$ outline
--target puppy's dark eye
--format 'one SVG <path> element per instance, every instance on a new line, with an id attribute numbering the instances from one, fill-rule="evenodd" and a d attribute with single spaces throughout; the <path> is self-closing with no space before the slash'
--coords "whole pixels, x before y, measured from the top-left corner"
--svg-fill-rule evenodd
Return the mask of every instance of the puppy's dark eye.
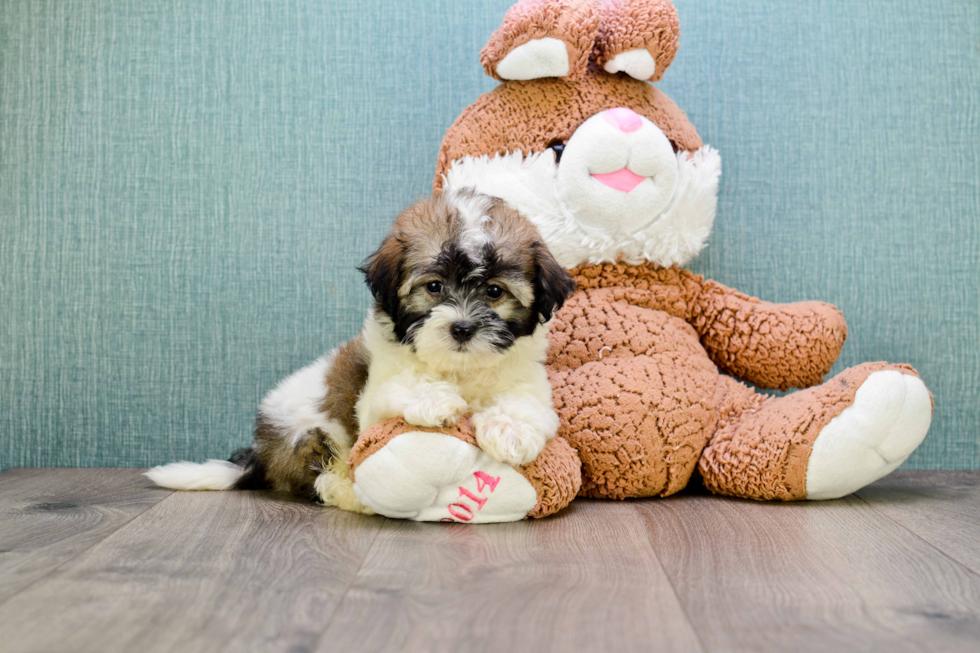
<path id="1" fill-rule="evenodd" d="M 565 146 L 564 142 L 560 141 L 556 141 L 549 144 L 548 149 L 553 149 L 556 165 L 560 162 Z"/>
<path id="2" fill-rule="evenodd" d="M 486 291 L 486 295 L 491 299 L 497 299 L 501 297 L 503 293 L 503 289 L 499 286 L 494 284 L 487 287 Z"/>
<path id="3" fill-rule="evenodd" d="M 443 283 L 440 281 L 434 281 L 427 282 L 426 289 L 430 294 L 434 295 L 438 295 L 442 293 L 444 289 Z"/>

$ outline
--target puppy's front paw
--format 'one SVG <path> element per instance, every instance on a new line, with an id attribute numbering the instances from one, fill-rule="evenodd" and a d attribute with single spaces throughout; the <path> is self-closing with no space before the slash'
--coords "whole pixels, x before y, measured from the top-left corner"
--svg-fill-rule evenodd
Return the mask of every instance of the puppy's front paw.
<path id="1" fill-rule="evenodd" d="M 516 466 L 522 465 L 534 460 L 547 443 L 547 438 L 528 423 L 513 419 L 495 408 L 491 408 L 474 416 L 473 420 L 477 442 L 481 449 L 497 461 Z"/>
<path id="2" fill-rule="evenodd" d="M 456 393 L 433 389 L 420 395 L 418 399 L 405 408 L 403 416 L 407 423 L 417 426 L 430 427 L 452 426 L 466 412 L 468 405 L 466 401 Z"/>

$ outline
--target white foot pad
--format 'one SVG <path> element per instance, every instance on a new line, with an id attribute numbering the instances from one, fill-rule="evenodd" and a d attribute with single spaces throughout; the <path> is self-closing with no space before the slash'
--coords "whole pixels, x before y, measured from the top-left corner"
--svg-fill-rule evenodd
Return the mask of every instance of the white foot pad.
<path id="1" fill-rule="evenodd" d="M 378 513 L 389 517 L 423 521 L 452 521 L 470 523 L 504 522 L 522 520 L 537 503 L 537 494 L 533 486 L 513 468 L 492 459 L 477 447 L 449 435 L 419 431 L 400 434 L 358 466 L 355 472 L 354 493 L 363 504 Z"/>
<path id="2" fill-rule="evenodd" d="M 807 499 L 834 499 L 847 495 L 888 474 L 901 465 L 923 440 L 931 423 L 932 405 L 928 390 L 919 378 L 892 370 L 871 373 L 857 391 L 853 403 L 825 426 L 815 440 L 807 468 Z"/>

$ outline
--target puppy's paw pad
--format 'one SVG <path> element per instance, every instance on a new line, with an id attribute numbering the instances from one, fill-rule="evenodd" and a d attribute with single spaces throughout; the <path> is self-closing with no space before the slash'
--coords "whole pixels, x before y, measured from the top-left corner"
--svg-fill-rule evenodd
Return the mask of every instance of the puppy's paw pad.
<path id="1" fill-rule="evenodd" d="M 469 404 L 457 394 L 442 392 L 432 392 L 424 395 L 406 409 L 403 416 L 408 423 L 416 426 L 433 427 L 452 426 L 467 410 Z"/>
<path id="2" fill-rule="evenodd" d="M 474 419 L 477 443 L 491 458 L 507 464 L 519 466 L 533 461 L 544 447 L 543 439 L 538 436 L 529 425 L 514 420 L 504 414 L 479 414 Z"/>

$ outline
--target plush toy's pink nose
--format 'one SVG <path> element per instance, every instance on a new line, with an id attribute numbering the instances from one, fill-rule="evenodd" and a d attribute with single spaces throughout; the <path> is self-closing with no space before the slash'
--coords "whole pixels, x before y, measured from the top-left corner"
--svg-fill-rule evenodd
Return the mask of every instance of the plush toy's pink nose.
<path id="1" fill-rule="evenodd" d="M 606 120 L 611 124 L 623 132 L 628 133 L 638 130 L 642 125 L 642 120 L 640 116 L 629 108 L 622 107 L 618 107 L 605 111 L 604 115 Z"/>

